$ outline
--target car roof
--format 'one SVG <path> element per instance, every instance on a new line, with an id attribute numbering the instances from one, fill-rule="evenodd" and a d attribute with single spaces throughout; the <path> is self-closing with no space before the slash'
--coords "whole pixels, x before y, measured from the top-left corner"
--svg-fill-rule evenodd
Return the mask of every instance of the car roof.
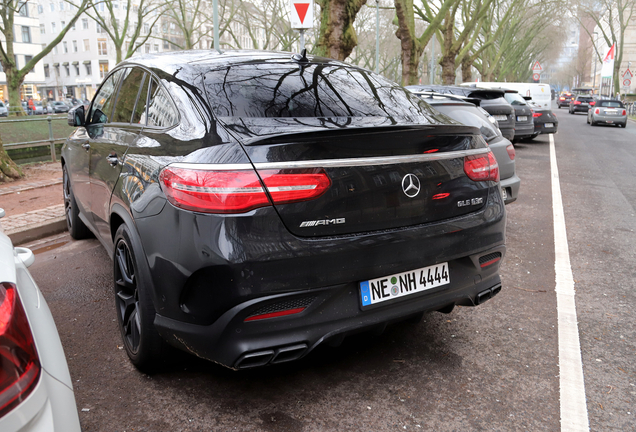
<path id="1" fill-rule="evenodd" d="M 460 105 L 465 105 L 474 107 L 480 105 L 481 99 L 475 98 L 471 98 L 459 95 L 447 94 L 430 91 L 415 91 L 411 90 L 412 93 L 417 95 L 421 97 L 424 101 L 430 104 Z"/>
<path id="2" fill-rule="evenodd" d="M 232 65 L 256 63 L 290 63 L 294 62 L 301 63 L 318 63 L 339 65 L 354 68 L 359 68 L 336 60 L 310 55 L 305 56 L 306 61 L 302 61 L 300 55 L 288 52 L 253 50 L 229 50 L 220 52 L 212 50 L 189 50 L 177 52 L 169 52 L 139 55 L 128 59 L 117 66 L 133 66 L 138 65 L 166 72 L 173 73 L 188 68 L 198 72 Z"/>
<path id="3" fill-rule="evenodd" d="M 498 89 L 485 89 L 469 87 L 453 86 L 429 85 L 414 85 L 405 87 L 412 91 L 432 91 L 443 94 L 447 93 L 477 98 L 484 98 L 503 97 L 505 91 Z"/>

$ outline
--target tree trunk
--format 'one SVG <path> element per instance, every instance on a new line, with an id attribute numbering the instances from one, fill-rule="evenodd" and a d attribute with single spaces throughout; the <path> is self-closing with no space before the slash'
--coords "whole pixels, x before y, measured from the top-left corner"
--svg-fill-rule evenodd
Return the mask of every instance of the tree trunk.
<path id="1" fill-rule="evenodd" d="M 440 61 L 442 68 L 442 80 L 444 85 L 455 85 L 456 75 L 456 67 L 455 62 L 456 52 L 446 52 Z"/>
<path id="2" fill-rule="evenodd" d="M 418 84 L 418 75 L 419 61 L 424 48 L 419 42 L 415 35 L 413 9 L 413 2 L 410 0 L 403 1 L 397 0 L 395 4 L 396 13 L 398 21 L 398 28 L 395 34 L 400 41 L 401 47 L 402 81 L 401 79 L 402 86 Z"/>
<path id="3" fill-rule="evenodd" d="M 473 61 L 469 60 L 470 59 L 465 59 L 462 63 L 461 72 L 462 70 L 462 81 L 465 82 L 472 82 L 472 67 Z"/>
<path id="4" fill-rule="evenodd" d="M 19 167 L 15 163 L 8 155 L 4 149 L 1 137 L 0 138 L 0 183 L 1 183 L 17 179 L 19 179 L 23 174 Z"/>
<path id="5" fill-rule="evenodd" d="M 357 37 L 353 25 L 355 18 L 361 7 L 365 4 L 367 0 L 318 0 L 317 2 L 321 8 L 321 16 L 319 33 L 319 37 L 315 47 L 315 54 L 326 57 L 342 61 L 349 56 L 357 44 Z"/>

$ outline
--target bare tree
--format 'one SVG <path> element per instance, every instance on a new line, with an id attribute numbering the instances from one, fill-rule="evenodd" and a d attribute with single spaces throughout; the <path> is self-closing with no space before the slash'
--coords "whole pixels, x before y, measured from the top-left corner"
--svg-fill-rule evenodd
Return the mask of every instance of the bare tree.
<path id="1" fill-rule="evenodd" d="M 43 46 L 41 51 L 35 55 L 21 68 L 17 66 L 14 48 L 15 38 L 15 14 L 28 14 L 29 2 L 18 0 L 1 0 L 0 5 L 1 22 L 0 27 L 4 40 L 0 40 L 0 63 L 5 73 L 9 97 L 9 103 L 15 116 L 25 116 L 21 106 L 20 95 L 20 88 L 26 76 L 44 56 L 48 54 L 64 37 L 68 31 L 72 28 L 79 17 L 87 7 L 87 0 L 78 5 L 75 15 L 53 40 L 47 45 Z M 8 178 L 17 178 L 21 177 L 21 172 L 15 163 L 9 158 L 1 144 L 0 137 L 0 181 L 4 181 Z"/>
<path id="2" fill-rule="evenodd" d="M 152 30 L 160 17 L 160 11 L 163 6 L 159 1 L 147 0 L 140 0 L 136 2 L 128 0 L 124 3 L 117 0 L 90 0 L 92 8 L 87 9 L 86 14 L 96 22 L 108 35 L 115 46 L 116 58 L 117 63 L 132 56 L 136 50 L 145 44 L 152 34 Z M 119 10 L 120 4 L 124 11 Z"/>

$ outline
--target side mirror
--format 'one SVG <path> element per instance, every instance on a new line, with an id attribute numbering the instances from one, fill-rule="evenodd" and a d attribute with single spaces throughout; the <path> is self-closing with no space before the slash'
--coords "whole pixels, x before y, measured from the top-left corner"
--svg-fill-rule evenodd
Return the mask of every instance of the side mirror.
<path id="1" fill-rule="evenodd" d="M 68 111 L 67 123 L 71 126 L 76 127 L 85 125 L 85 112 L 83 104 L 78 106 L 74 107 Z"/>

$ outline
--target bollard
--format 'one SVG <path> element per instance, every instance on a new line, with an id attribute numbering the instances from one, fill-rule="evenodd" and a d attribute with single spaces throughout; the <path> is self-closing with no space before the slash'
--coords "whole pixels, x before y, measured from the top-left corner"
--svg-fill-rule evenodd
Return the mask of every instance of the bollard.
<path id="1" fill-rule="evenodd" d="M 52 121 L 50 116 L 47 116 L 47 118 L 49 133 L 50 148 L 52 161 L 56 162 L 55 146 L 54 141 L 52 126 Z"/>

